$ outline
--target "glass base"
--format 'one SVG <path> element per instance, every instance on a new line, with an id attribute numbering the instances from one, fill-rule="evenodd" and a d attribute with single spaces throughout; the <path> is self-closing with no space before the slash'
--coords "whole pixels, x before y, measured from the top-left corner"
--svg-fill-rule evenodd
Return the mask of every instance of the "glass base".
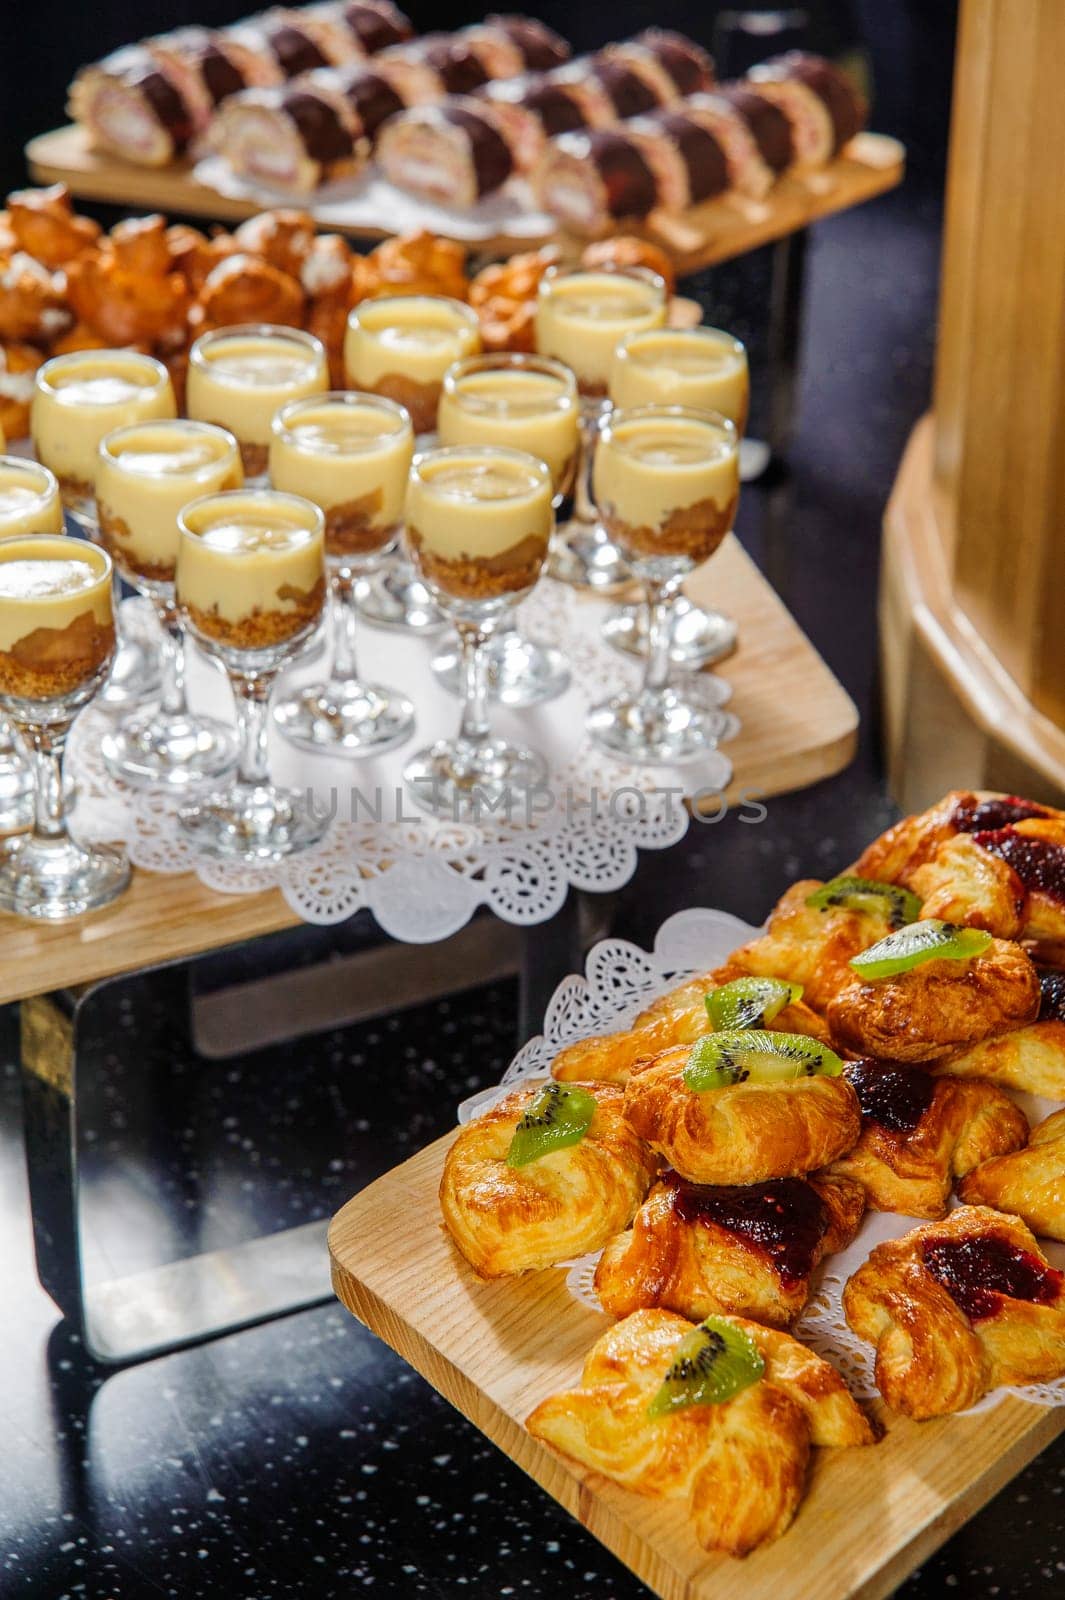
<path id="1" fill-rule="evenodd" d="M 561 582 L 602 592 L 621 588 L 632 581 L 633 573 L 618 548 L 612 543 L 601 525 L 574 519 L 558 528 L 553 540 L 547 566 L 548 574 Z"/>
<path id="2" fill-rule="evenodd" d="M 32 823 L 34 811 L 34 784 L 31 770 L 10 747 L 0 750 L 0 834 L 14 833 L 27 827 Z M 0 731 L 0 741 L 5 736 Z"/>
<path id="3" fill-rule="evenodd" d="M 484 649 L 488 697 L 510 707 L 525 707 L 557 698 L 570 686 L 571 674 L 565 657 L 555 648 L 538 644 L 512 629 L 494 633 Z M 462 687 L 460 655 L 457 640 L 452 640 L 432 660 L 432 670 L 443 688 L 452 695 L 460 696 Z"/>
<path id="4" fill-rule="evenodd" d="M 269 783 L 251 784 L 236 782 L 230 788 L 193 801 L 178 813 L 181 830 L 196 850 L 216 859 L 268 865 L 312 846 L 322 839 L 328 827 L 328 817 L 314 812 L 309 794 L 277 788 Z"/>
<path id="5" fill-rule="evenodd" d="M 672 606 L 673 623 L 670 656 L 672 663 L 683 670 L 695 671 L 723 660 L 736 651 L 739 631 L 734 620 L 717 611 L 700 609 L 682 595 L 677 597 Z M 614 608 L 602 623 L 602 635 L 611 646 L 627 654 L 644 657 L 647 649 L 647 607 L 642 601 Z"/>
<path id="6" fill-rule="evenodd" d="M 734 719 L 706 702 L 705 698 L 693 690 L 682 693 L 673 686 L 659 691 L 640 690 L 635 693 L 618 695 L 591 709 L 586 720 L 586 730 L 595 743 L 612 754 L 640 763 L 653 764 L 673 764 L 694 760 L 715 749 L 719 739 L 736 725 Z"/>
<path id="7" fill-rule="evenodd" d="M 115 710 L 132 706 L 158 693 L 161 685 L 161 669 L 158 651 L 147 646 L 139 639 L 124 637 L 119 632 L 113 667 L 107 682 L 97 697 L 96 704 Z"/>
<path id="8" fill-rule="evenodd" d="M 543 783 L 547 773 L 546 762 L 535 752 L 498 738 L 474 747 L 459 741 L 441 741 L 413 756 L 404 768 L 404 779 L 411 796 L 421 808 L 439 817 L 482 820 L 524 817 L 528 797 Z"/>
<path id="9" fill-rule="evenodd" d="M 26 833 L 0 846 L 0 909 L 34 920 L 53 922 L 66 921 L 108 904 L 124 891 L 130 882 L 130 866 L 124 851 L 112 846 L 84 847 L 68 837 L 46 839 Z"/>
<path id="10" fill-rule="evenodd" d="M 275 706 L 274 717 L 285 737 L 297 747 L 305 750 L 355 758 L 375 755 L 396 747 L 407 740 L 413 732 L 415 721 L 413 704 L 399 692 L 380 686 L 348 681 L 310 684 Z"/>
<path id="11" fill-rule="evenodd" d="M 358 584 L 356 604 L 363 621 L 379 627 L 428 634 L 444 626 L 445 619 L 434 603 L 428 590 L 408 563 L 397 562 Z"/>
<path id="12" fill-rule="evenodd" d="M 159 710 L 128 719 L 104 735 L 100 745 L 105 763 L 112 776 L 128 784 L 182 791 L 218 778 L 234 766 L 237 756 L 237 739 L 232 731 L 213 719 L 193 717 L 189 714 L 167 715 Z"/>

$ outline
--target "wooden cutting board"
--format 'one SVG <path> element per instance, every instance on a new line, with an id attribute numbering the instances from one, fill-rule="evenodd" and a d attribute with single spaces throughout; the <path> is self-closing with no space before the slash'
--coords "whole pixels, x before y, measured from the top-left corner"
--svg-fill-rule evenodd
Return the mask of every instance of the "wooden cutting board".
<path id="1" fill-rule="evenodd" d="M 561 1268 L 488 1284 L 480 1282 L 453 1248 L 441 1225 L 436 1197 L 444 1155 L 455 1135 L 451 1133 L 362 1191 L 335 1216 L 329 1238 L 334 1288 L 343 1305 L 404 1358 L 664 1600 L 809 1600 L 881 1600 L 1065 1427 L 1065 1411 L 1032 1406 L 1011 1396 L 981 1414 L 916 1424 L 880 1411 L 887 1433 L 877 1446 L 859 1450 L 816 1450 L 808 1493 L 788 1534 L 742 1561 L 709 1555 L 698 1546 L 681 1505 L 646 1500 L 568 1462 L 524 1432 L 523 1420 L 544 1397 L 576 1382 L 586 1352 L 610 1320 L 571 1299 Z"/>

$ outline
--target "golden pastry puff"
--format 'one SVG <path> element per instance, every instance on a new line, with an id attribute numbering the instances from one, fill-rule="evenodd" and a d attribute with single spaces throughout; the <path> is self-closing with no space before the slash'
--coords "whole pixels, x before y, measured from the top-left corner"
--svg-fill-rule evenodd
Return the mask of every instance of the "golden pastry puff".
<path id="1" fill-rule="evenodd" d="M 802 1176 L 830 1163 L 854 1145 L 860 1133 L 860 1111 L 855 1091 L 844 1077 L 812 1076 L 771 1083 L 749 1081 L 699 1092 L 688 1087 L 683 1076 L 691 1051 L 685 1044 L 636 1065 L 624 1091 L 625 1114 L 634 1131 L 663 1156 L 671 1167 L 690 1181 L 701 1184 L 750 1184 L 781 1177 Z"/>
<path id="2" fill-rule="evenodd" d="M 712 1313 L 732 1313 L 776 1327 L 787 1327 L 801 1314 L 810 1292 L 812 1274 L 826 1254 L 843 1249 L 854 1238 L 866 1205 L 861 1186 L 845 1177 L 819 1174 L 806 1178 L 785 1178 L 752 1185 L 712 1186 L 690 1184 L 671 1171 L 655 1184 L 629 1229 L 606 1245 L 595 1275 L 595 1287 L 603 1307 L 613 1316 L 621 1318 L 640 1308 L 661 1307 L 698 1321 Z"/>
<path id="3" fill-rule="evenodd" d="M 843 1303 L 847 1321 L 856 1334 L 876 1347 L 876 1382 L 885 1400 L 894 1409 L 919 1420 L 967 1409 L 998 1385 L 1048 1381 L 1065 1374 L 1065 1279 L 1043 1256 L 1030 1229 L 1018 1219 L 980 1206 L 961 1206 L 940 1222 L 925 1224 L 902 1237 L 878 1245 L 845 1286 Z"/>
<path id="4" fill-rule="evenodd" d="M 624 1117 L 622 1091 L 607 1085 L 589 1085 L 596 1102 L 594 1115 L 581 1142 L 545 1154 L 519 1168 L 508 1166 L 506 1158 L 517 1123 L 539 1094 L 539 1085 L 516 1090 L 460 1131 L 446 1156 L 439 1194 L 444 1221 L 456 1245 L 480 1277 L 493 1278 L 541 1268 L 599 1249 L 632 1219 L 660 1165 L 650 1148 L 633 1132 Z"/>
<path id="5" fill-rule="evenodd" d="M 811 907 L 806 902 L 823 885 L 820 879 L 799 880 L 783 894 L 770 916 L 765 934 L 734 951 L 728 960 L 737 972 L 788 979 L 804 985 L 803 1001 L 817 1012 L 823 1011 L 841 983 L 850 976 L 848 961 L 886 936 L 894 927 L 886 914 L 841 906 Z"/>
<path id="6" fill-rule="evenodd" d="M 1065 973 L 1043 969 L 1039 973 L 1041 1000 L 1038 1018 L 1034 1023 L 981 1041 L 970 1048 L 936 1063 L 935 1070 L 958 1076 L 983 1078 L 1023 1091 L 1055 1100 L 1065 1100 Z"/>
<path id="7" fill-rule="evenodd" d="M 862 1113 L 862 1133 L 855 1147 L 832 1165 L 831 1172 L 854 1180 L 863 1186 L 869 1208 L 920 1218 L 938 1219 L 946 1215 L 952 1182 L 986 1159 L 1019 1149 L 1027 1137 L 1027 1117 L 1003 1091 L 992 1084 L 949 1077 L 934 1078 L 919 1066 L 866 1059 L 849 1065 L 845 1074 L 856 1089 Z"/>
<path id="8" fill-rule="evenodd" d="M 681 1340 L 692 1331 L 692 1323 L 665 1310 L 645 1309 L 636 1312 L 608 1330 L 589 1351 L 578 1387 L 546 1398 L 526 1420 L 528 1431 L 575 1461 L 642 1495 L 687 1503 L 698 1541 L 706 1548 L 739 1557 L 786 1532 L 803 1498 L 811 1446 L 856 1446 L 874 1443 L 875 1432 L 832 1366 L 786 1334 L 739 1318 L 722 1319 L 749 1337 L 764 1362 L 763 1377 L 721 1404 L 693 1404 L 659 1417 L 647 1415 Z"/>
<path id="9" fill-rule="evenodd" d="M 836 1046 L 856 1055 L 912 1062 L 930 1061 L 1034 1020 L 1040 1007 L 1039 973 L 1021 946 L 996 938 L 984 952 L 965 960 L 929 959 L 890 977 L 866 980 L 853 971 L 827 1007 L 826 1016 Z"/>
<path id="10" fill-rule="evenodd" d="M 1053 1113 L 1033 1129 L 1026 1147 L 988 1160 L 968 1174 L 959 1185 L 959 1195 L 968 1203 L 992 1207 L 1019 1217 L 1037 1234 L 1065 1242 L 1065 1113 L 1064 1109 Z"/>

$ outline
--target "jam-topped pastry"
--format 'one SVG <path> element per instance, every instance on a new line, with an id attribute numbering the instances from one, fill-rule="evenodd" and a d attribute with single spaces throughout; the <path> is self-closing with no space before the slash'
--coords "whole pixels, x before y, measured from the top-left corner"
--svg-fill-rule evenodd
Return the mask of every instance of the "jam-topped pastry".
<path id="1" fill-rule="evenodd" d="M 629 1229 L 607 1244 L 596 1272 L 595 1287 L 605 1309 L 618 1318 L 642 1307 L 658 1306 L 697 1320 L 717 1311 L 747 1316 L 771 1326 L 788 1327 L 799 1315 L 809 1297 L 812 1274 L 825 1255 L 845 1248 L 855 1235 L 865 1207 L 862 1188 L 847 1178 L 819 1173 L 807 1179 L 790 1177 L 749 1185 L 708 1186 L 692 1184 L 670 1172 L 653 1187 Z"/>
<path id="2" fill-rule="evenodd" d="M 1027 1135 L 1027 1118 L 1002 1089 L 986 1082 L 934 1076 L 912 1064 L 864 1059 L 848 1064 L 844 1072 L 856 1090 L 862 1113 L 862 1132 L 856 1146 L 832 1166 L 831 1173 L 852 1179 L 863 1187 L 869 1208 L 929 1219 L 945 1216 L 953 1181 L 987 1159 L 1019 1149 Z"/>
<path id="3" fill-rule="evenodd" d="M 1065 1112 L 1064 1108 L 1052 1114 L 1034 1128 L 1025 1147 L 987 1160 L 968 1174 L 959 1185 L 959 1196 L 968 1203 L 992 1207 L 1019 1217 L 1038 1235 L 1065 1241 Z"/>
<path id="4" fill-rule="evenodd" d="M 831 1365 L 785 1333 L 733 1316 L 711 1316 L 697 1326 L 665 1310 L 643 1309 L 611 1327 L 590 1350 L 576 1387 L 545 1398 L 526 1420 L 531 1435 L 637 1494 L 685 1503 L 702 1547 L 740 1557 L 786 1532 L 802 1502 L 812 1446 L 859 1446 L 873 1443 L 878 1435 Z"/>
<path id="5" fill-rule="evenodd" d="M 990 1080 L 1014 1089 L 1060 1101 L 1065 1099 L 1065 972 L 1037 968 L 1040 994 L 1038 1015 L 1035 1021 L 1026 1026 L 996 1034 L 934 1064 L 933 1070 L 960 1077 Z"/>
<path id="6" fill-rule="evenodd" d="M 964 1205 L 940 1220 L 877 1246 L 844 1288 L 843 1306 L 852 1331 L 876 1347 L 876 1383 L 891 1407 L 919 1420 L 967 1409 L 996 1386 L 1051 1381 L 1065 1373 L 1065 1277 L 1048 1263 L 1029 1228 L 1017 1218 L 980 1206 Z"/>
<path id="7" fill-rule="evenodd" d="M 609 1085 L 570 1086 L 553 1083 L 517 1089 L 459 1132 L 447 1155 L 438 1193 L 444 1221 L 459 1250 L 481 1278 L 493 1278 L 545 1267 L 600 1248 L 632 1219 L 660 1165 L 649 1146 L 636 1136 L 623 1116 L 621 1090 Z"/>

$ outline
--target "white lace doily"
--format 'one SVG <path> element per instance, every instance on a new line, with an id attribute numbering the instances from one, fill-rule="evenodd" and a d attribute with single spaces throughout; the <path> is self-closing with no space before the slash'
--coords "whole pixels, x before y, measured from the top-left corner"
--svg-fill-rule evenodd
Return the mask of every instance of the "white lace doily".
<path id="1" fill-rule="evenodd" d="M 553 1057 L 564 1044 L 591 1034 L 622 1029 L 654 998 L 690 977 L 720 964 L 738 944 L 758 935 L 756 929 L 723 912 L 699 909 L 683 912 L 668 919 L 660 929 L 650 954 L 623 940 L 611 939 L 595 945 L 587 957 L 585 977 L 571 976 L 563 980 L 548 1006 L 542 1035 L 530 1040 L 513 1060 L 500 1084 L 467 1100 L 458 1109 L 462 1124 L 524 1079 L 547 1075 Z M 873 1374 L 874 1350 L 850 1331 L 842 1311 L 842 1292 L 847 1281 L 877 1243 L 898 1237 L 920 1224 L 920 1220 L 889 1213 L 867 1212 L 856 1236 L 847 1249 L 828 1257 L 815 1274 L 813 1297 L 791 1332 L 839 1369 L 857 1399 L 879 1398 Z M 995 1406 L 1007 1392 L 1034 1404 L 1051 1407 L 1065 1404 L 1065 1378 L 1049 1383 L 995 1389 L 970 1410 L 974 1413 Z M 569 1264 L 566 1284 L 575 1299 L 602 1312 L 593 1283 L 599 1252 Z M 1011 1092 L 1033 1125 L 1059 1107 L 1057 1102 Z M 1041 1246 L 1051 1264 L 1065 1269 L 1065 1245 L 1042 1239 Z"/>
<path id="2" fill-rule="evenodd" d="M 731 779 L 731 762 L 717 750 L 682 768 L 632 766 L 601 754 L 582 735 L 588 706 L 640 681 L 640 663 L 615 652 L 599 635 L 608 602 L 580 599 L 567 587 L 546 578 L 517 612 L 518 625 L 532 638 L 560 649 L 571 664 L 572 686 L 555 701 L 523 711 L 492 705 L 492 730 L 537 748 L 547 760 L 550 774 L 534 815 L 487 815 L 476 825 L 434 820 L 421 813 L 402 788 L 402 767 L 413 751 L 458 729 L 459 704 L 440 687 L 429 666 L 442 638 L 421 639 L 365 626 L 359 632 L 359 669 L 369 680 L 405 690 L 416 707 L 417 732 L 402 749 L 367 761 L 348 761 L 297 752 L 272 728 L 269 747 L 274 780 L 312 794 L 334 819 L 323 844 L 278 867 L 262 869 L 221 864 L 197 855 L 178 830 L 174 797 L 129 788 L 112 780 L 103 766 L 99 740 L 112 715 L 92 706 L 79 719 L 71 735 L 67 770 L 76 792 L 72 830 L 87 840 L 123 840 L 135 865 L 161 874 L 194 871 L 206 885 L 226 893 L 250 893 L 277 884 L 295 913 L 308 923 L 333 924 L 368 906 L 386 933 L 403 942 L 432 942 L 458 931 L 482 904 L 510 923 L 531 925 L 559 911 L 570 887 L 607 892 L 622 887 L 634 873 L 640 849 L 665 849 L 682 838 L 689 824 L 684 795 L 720 793 Z M 191 708 L 232 721 L 232 700 L 223 672 L 190 646 L 188 679 Z M 702 673 L 691 679 L 692 692 L 715 707 L 726 703 L 731 689 L 722 678 Z M 140 635 L 155 628 L 149 602 L 134 597 L 122 605 L 123 624 Z M 327 660 L 299 663 L 282 679 L 279 692 L 326 676 Z M 726 741 L 739 730 L 739 720 L 727 713 Z"/>

